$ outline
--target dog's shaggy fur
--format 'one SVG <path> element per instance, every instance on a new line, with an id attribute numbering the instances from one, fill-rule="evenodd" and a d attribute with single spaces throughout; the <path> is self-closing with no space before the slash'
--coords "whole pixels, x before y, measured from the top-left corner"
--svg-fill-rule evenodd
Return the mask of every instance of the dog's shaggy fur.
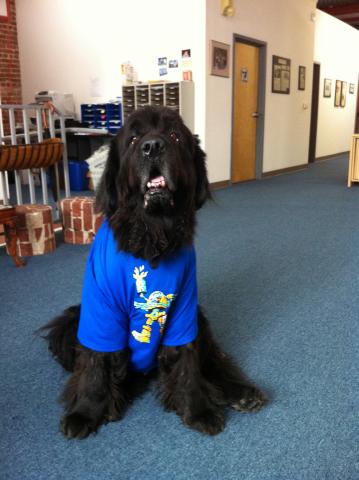
<path id="1" fill-rule="evenodd" d="M 155 268 L 163 258 L 193 243 L 196 212 L 210 196 L 204 153 L 200 148 L 198 141 L 185 126 L 176 112 L 166 108 L 147 107 L 133 113 L 111 145 L 109 156 L 96 199 L 98 208 L 107 216 L 119 249 L 146 260 Z M 230 406 L 242 412 L 257 411 L 265 402 L 264 396 L 244 376 L 228 355 L 222 351 L 214 340 L 203 312 L 198 308 L 199 333 L 195 341 L 179 347 L 161 346 L 158 355 L 158 369 L 159 397 L 165 409 L 175 411 L 186 425 L 201 432 L 213 435 L 223 431 L 225 406 Z M 120 419 L 134 396 L 143 391 L 146 381 L 152 377 L 133 373 L 128 368 L 129 352 L 125 350 L 108 353 L 93 351 L 78 344 L 77 333 L 81 305 L 70 308 L 43 328 L 49 349 L 62 366 L 71 373 L 62 395 L 65 411 L 61 421 L 61 431 L 69 438 L 83 438 L 96 431 L 104 423 Z M 165 178 L 165 184 L 157 188 L 149 188 L 151 178 Z"/>

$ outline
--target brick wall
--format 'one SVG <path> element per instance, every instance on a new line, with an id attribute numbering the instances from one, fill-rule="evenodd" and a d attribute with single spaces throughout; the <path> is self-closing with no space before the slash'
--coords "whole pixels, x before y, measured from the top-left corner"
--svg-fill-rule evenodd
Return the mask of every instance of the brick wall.
<path id="1" fill-rule="evenodd" d="M 15 0 L 9 0 L 8 3 L 9 10 L 7 20 L 0 16 L 0 92 L 1 102 L 4 104 L 22 104 L 21 79 L 17 31 L 16 17 Z"/>
<path id="2" fill-rule="evenodd" d="M 0 91 L 1 103 L 6 104 L 22 104 L 21 79 L 18 44 L 17 33 L 16 15 L 15 0 L 8 0 L 8 18 L 0 17 Z M 2 225 L 0 227 L 0 244 L 4 243 L 3 230 Z M 4 125 L 6 134 L 8 129 L 8 119 L 4 117 Z"/>

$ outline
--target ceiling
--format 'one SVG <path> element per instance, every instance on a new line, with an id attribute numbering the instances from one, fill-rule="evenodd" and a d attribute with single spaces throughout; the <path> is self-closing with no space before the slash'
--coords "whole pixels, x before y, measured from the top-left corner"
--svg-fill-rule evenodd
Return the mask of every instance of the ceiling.
<path id="1" fill-rule="evenodd" d="M 359 0 L 318 0 L 317 4 L 317 8 L 333 16 L 359 30 Z"/>

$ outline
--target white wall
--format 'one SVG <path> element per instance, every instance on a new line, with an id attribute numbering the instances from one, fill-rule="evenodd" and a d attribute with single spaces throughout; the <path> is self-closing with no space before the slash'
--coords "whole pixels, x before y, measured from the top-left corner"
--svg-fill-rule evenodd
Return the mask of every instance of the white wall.
<path id="1" fill-rule="evenodd" d="M 136 68 L 139 80 L 159 79 L 157 57 L 167 57 L 181 60 L 181 49 L 190 48 L 192 52 L 193 74 L 196 89 L 195 120 L 195 130 L 203 139 L 204 135 L 205 97 L 205 46 L 203 41 L 205 34 L 205 0 L 183 0 L 179 3 L 162 0 L 138 0 L 134 2 L 124 2 L 116 0 L 16 0 L 20 57 L 24 102 L 33 101 L 35 92 L 50 89 L 74 94 L 78 112 L 81 103 L 106 101 L 121 94 L 121 64 L 129 59 Z M 181 79 L 182 70 L 169 69 L 170 74 L 165 79 L 176 80 Z M 99 96 L 94 96 L 94 85 L 95 81 Z"/>
<path id="2" fill-rule="evenodd" d="M 233 33 L 267 42 L 266 92 L 263 171 L 265 172 L 299 165 L 307 163 L 310 120 L 310 108 L 312 81 L 314 26 L 310 16 L 317 3 L 313 0 L 235 0 L 236 15 L 232 18 L 226 18 L 220 15 L 219 7 L 220 3 L 216 0 L 207 0 L 207 59 L 209 55 L 208 47 L 211 39 L 231 44 L 231 57 L 233 52 Z M 232 110 L 232 84 L 233 72 L 229 79 L 207 75 L 207 103 L 206 146 L 210 168 L 210 178 L 212 182 L 230 179 Z M 291 58 L 291 82 L 290 95 L 275 94 L 271 93 L 272 54 Z M 306 65 L 306 91 L 297 91 L 298 65 Z M 303 110 L 303 104 L 307 104 L 309 108 Z"/>
<path id="3" fill-rule="evenodd" d="M 316 13 L 316 24 L 315 39 L 314 60 L 320 64 L 320 81 L 316 158 L 342 152 L 349 150 L 351 137 L 354 131 L 354 127 L 356 108 L 357 88 L 359 68 L 359 31 L 319 10 Z M 335 80 L 347 81 L 346 108 L 334 107 Z M 323 98 L 324 78 L 332 79 L 332 94 L 330 98 Z M 349 83 L 355 84 L 355 94 L 349 94 Z"/>
<path id="4" fill-rule="evenodd" d="M 230 180 L 232 111 L 232 70 L 228 79 L 209 75 L 209 44 L 211 39 L 231 44 L 231 60 L 233 52 L 233 33 L 267 42 L 265 121 L 263 172 L 307 164 L 308 154 L 315 26 L 317 30 L 315 59 L 322 64 L 322 76 L 346 80 L 356 84 L 357 64 L 350 72 L 347 65 L 354 61 L 358 46 L 358 32 L 316 10 L 317 20 L 314 24 L 310 14 L 315 11 L 316 0 L 235 0 L 236 15 L 230 19 L 220 15 L 220 0 L 138 0 L 134 3 L 114 0 L 16 0 L 21 67 L 24 102 L 33 101 L 35 92 L 46 88 L 74 94 L 77 106 L 85 102 L 97 102 L 107 100 L 121 94 L 121 64 L 128 59 L 137 68 L 139 80 L 159 79 L 156 59 L 161 56 L 180 58 L 181 49 L 192 49 L 193 77 L 195 85 L 195 132 L 199 134 L 207 153 L 210 182 Z M 348 94 L 346 109 L 334 109 L 332 99 L 320 101 L 317 156 L 348 150 L 348 139 L 353 130 L 352 104 L 356 96 Z M 272 54 L 291 58 L 291 95 L 272 94 L 271 89 Z M 297 91 L 298 65 L 306 66 L 306 91 Z M 93 97 L 92 85 L 97 78 L 100 96 Z M 177 80 L 182 71 L 172 71 L 168 79 Z M 351 53 L 350 61 L 343 61 L 346 52 Z"/>

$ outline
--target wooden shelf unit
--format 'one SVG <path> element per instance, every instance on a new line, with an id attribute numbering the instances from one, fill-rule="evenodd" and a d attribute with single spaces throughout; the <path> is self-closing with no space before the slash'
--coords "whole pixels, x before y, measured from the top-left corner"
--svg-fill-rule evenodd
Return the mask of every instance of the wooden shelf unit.
<path id="1" fill-rule="evenodd" d="M 179 82 L 164 82 L 129 85 L 122 87 L 122 105 L 123 113 L 122 117 L 124 122 L 132 112 L 139 108 L 149 105 L 166 106 L 177 111 L 182 117 L 187 127 L 192 131 L 194 130 L 194 85 L 192 81 L 181 81 Z"/>

